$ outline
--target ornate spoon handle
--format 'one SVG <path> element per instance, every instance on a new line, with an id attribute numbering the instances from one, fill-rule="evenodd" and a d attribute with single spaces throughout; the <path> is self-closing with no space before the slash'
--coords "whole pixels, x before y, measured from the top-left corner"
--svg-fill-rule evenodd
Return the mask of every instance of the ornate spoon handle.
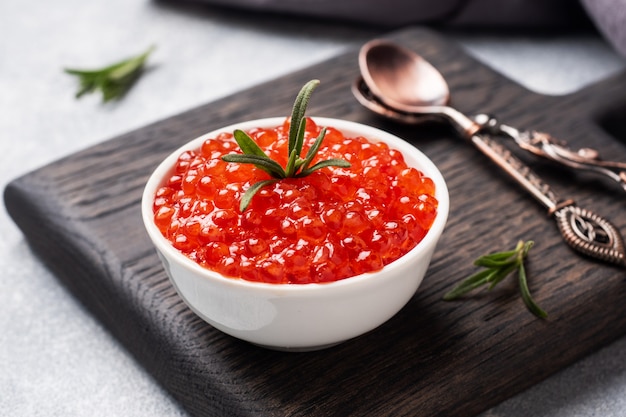
<path id="1" fill-rule="evenodd" d="M 577 150 L 573 150 L 563 141 L 543 132 L 525 130 L 521 131 L 510 126 L 498 124 L 492 117 L 493 126 L 489 126 L 492 133 L 501 133 L 513 139 L 520 148 L 531 153 L 570 168 L 592 172 L 605 176 L 618 183 L 625 192 L 626 190 L 626 163 L 602 160 L 597 150 L 590 148 L 582 148 Z"/>
<path id="2" fill-rule="evenodd" d="M 626 253 L 621 233 L 609 221 L 590 211 L 579 207 L 571 200 L 560 200 L 550 187 L 507 149 L 499 143 L 487 136 L 474 133 L 471 137 L 471 142 L 483 153 L 504 170 L 546 208 L 551 216 L 555 218 L 560 231 L 566 243 L 581 253 L 600 260 L 626 267 Z"/>

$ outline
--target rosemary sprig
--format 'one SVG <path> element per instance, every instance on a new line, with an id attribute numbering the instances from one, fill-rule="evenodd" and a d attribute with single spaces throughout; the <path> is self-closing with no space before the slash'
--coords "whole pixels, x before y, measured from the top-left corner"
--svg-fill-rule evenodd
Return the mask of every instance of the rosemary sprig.
<path id="1" fill-rule="evenodd" d="M 455 299 L 460 297 L 480 286 L 487 285 L 489 290 L 493 288 L 511 273 L 516 270 L 518 271 L 518 279 L 521 296 L 528 310 L 536 316 L 540 318 L 546 318 L 547 314 L 543 309 L 536 304 L 531 295 L 529 289 L 524 264 L 524 260 L 527 256 L 530 249 L 534 243 L 533 241 L 519 241 L 515 249 L 511 251 L 497 252 L 480 257 L 474 261 L 474 265 L 486 268 L 470 276 L 444 295 L 443 299 L 447 301 Z"/>
<path id="2" fill-rule="evenodd" d="M 100 69 L 88 70 L 83 70 L 67 68 L 64 71 L 69 74 L 77 76 L 80 83 L 80 88 L 76 94 L 76 98 L 80 98 L 85 94 L 94 92 L 100 89 L 104 102 L 119 99 L 124 96 L 127 92 L 137 80 L 143 71 L 145 63 L 149 56 L 156 47 L 152 46 L 142 54 L 118 62 Z"/>
<path id="3" fill-rule="evenodd" d="M 263 187 L 285 178 L 304 177 L 319 169 L 331 166 L 350 168 L 350 163 L 342 159 L 330 159 L 322 161 L 310 166 L 318 151 L 326 134 L 326 128 L 323 128 L 303 159 L 301 155 L 304 141 L 306 123 L 305 114 L 310 97 L 313 91 L 319 84 L 319 80 L 311 80 L 303 86 L 296 98 L 292 111 L 290 122 L 288 149 L 289 156 L 285 168 L 270 158 L 253 140 L 247 133 L 239 129 L 234 131 L 234 137 L 243 154 L 231 154 L 225 155 L 221 158 L 227 162 L 252 164 L 266 172 L 273 178 L 255 183 L 244 194 L 240 203 L 240 211 L 245 211 L 256 193 Z"/>

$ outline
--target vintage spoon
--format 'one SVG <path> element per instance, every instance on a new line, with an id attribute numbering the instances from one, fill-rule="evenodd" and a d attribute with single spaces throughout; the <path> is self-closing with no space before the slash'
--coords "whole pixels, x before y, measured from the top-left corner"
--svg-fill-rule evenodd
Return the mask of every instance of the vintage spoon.
<path id="1" fill-rule="evenodd" d="M 363 45 L 359 57 L 359 66 L 365 83 L 373 95 L 385 106 L 409 115 L 445 118 L 464 134 L 469 136 L 485 127 L 476 124 L 474 118 L 469 118 L 448 105 L 449 99 L 449 90 L 445 79 L 431 64 L 412 51 L 390 42 L 382 40 L 375 40 Z M 569 148 L 567 144 L 543 132 L 529 131 L 520 131 L 512 127 L 500 124 L 491 116 L 489 129 L 490 133 L 505 135 L 515 140 L 519 147 L 531 153 L 570 168 L 594 172 L 606 176 L 616 182 L 626 191 L 626 163 L 600 160 L 598 151 L 587 147 L 576 151 Z"/>
<path id="2" fill-rule="evenodd" d="M 588 256 L 626 267 L 626 252 L 621 234 L 610 222 L 590 211 L 579 207 L 571 200 L 562 200 L 528 167 L 504 147 L 484 133 L 502 133 L 494 119 L 485 115 L 479 115 L 471 119 L 445 104 L 449 98 L 448 88 L 442 76 L 426 61 L 409 51 L 385 41 L 375 40 L 363 46 L 359 59 L 363 78 L 357 80 L 352 89 L 355 96 L 364 106 L 385 117 L 410 123 L 418 123 L 431 119 L 445 119 L 453 124 L 459 132 L 514 179 L 548 210 L 549 214 L 554 217 L 565 241 L 574 249 Z M 412 85 L 419 84 L 417 75 L 422 75 L 435 86 L 424 87 Z M 395 76 L 412 82 L 393 81 L 394 68 L 399 68 Z M 394 83 L 402 88 L 390 88 Z M 420 102 L 422 92 L 426 98 Z"/>

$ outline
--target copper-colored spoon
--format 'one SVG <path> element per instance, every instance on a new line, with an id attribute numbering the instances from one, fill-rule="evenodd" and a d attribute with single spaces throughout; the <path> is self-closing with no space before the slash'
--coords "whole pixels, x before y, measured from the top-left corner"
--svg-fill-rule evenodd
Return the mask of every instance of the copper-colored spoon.
<path id="1" fill-rule="evenodd" d="M 421 57 L 409 50 L 384 40 L 375 40 L 363 45 L 358 59 L 362 76 L 353 86 L 353 93 L 364 106 L 386 117 L 409 123 L 419 123 L 427 119 L 440 118 L 452 123 L 459 132 L 514 179 L 548 210 L 549 214 L 554 217 L 565 240 L 572 248 L 586 255 L 626 267 L 626 252 L 621 234 L 609 221 L 587 210 L 580 208 L 571 200 L 560 200 L 550 187 L 509 151 L 486 134 L 505 134 L 513 138 L 523 147 L 515 136 L 521 136 L 520 132 L 507 126 L 500 125 L 492 116 L 480 115 L 470 118 L 446 104 L 450 98 L 447 83 L 436 69 Z M 543 152 L 541 148 L 533 149 L 533 153 Z"/>
<path id="2" fill-rule="evenodd" d="M 484 115 L 470 118 L 448 105 L 450 96 L 448 86 L 442 75 L 427 61 L 409 49 L 384 40 L 375 40 L 363 45 L 359 57 L 359 65 L 364 82 L 371 94 L 383 106 L 402 114 L 398 118 L 406 122 L 415 123 L 424 118 L 443 118 L 450 122 L 465 136 L 471 137 L 475 132 L 488 129 L 489 133 L 507 136 L 515 140 L 520 148 L 566 167 L 593 172 L 603 175 L 616 182 L 626 191 L 626 163 L 600 160 L 598 151 L 588 148 L 573 151 L 563 142 L 546 133 L 531 131 L 520 131 L 510 126 L 500 124 L 492 117 L 485 119 Z M 370 107 L 370 100 L 365 100 L 364 104 Z M 483 125 L 487 119 L 490 126 Z M 477 117 L 483 123 L 478 123 Z"/>

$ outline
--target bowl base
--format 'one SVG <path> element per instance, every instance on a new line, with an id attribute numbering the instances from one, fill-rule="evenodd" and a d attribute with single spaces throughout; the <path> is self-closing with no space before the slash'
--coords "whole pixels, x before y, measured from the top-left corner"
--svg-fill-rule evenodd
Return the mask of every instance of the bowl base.
<path id="1" fill-rule="evenodd" d="M 250 342 L 252 344 L 256 346 L 271 350 L 286 352 L 291 352 L 295 353 L 308 352 L 326 349 L 336 346 L 344 342 L 345 341 L 338 341 L 340 342 L 335 342 L 327 344 L 314 346 L 294 347 L 287 347 L 266 345 Z"/>

